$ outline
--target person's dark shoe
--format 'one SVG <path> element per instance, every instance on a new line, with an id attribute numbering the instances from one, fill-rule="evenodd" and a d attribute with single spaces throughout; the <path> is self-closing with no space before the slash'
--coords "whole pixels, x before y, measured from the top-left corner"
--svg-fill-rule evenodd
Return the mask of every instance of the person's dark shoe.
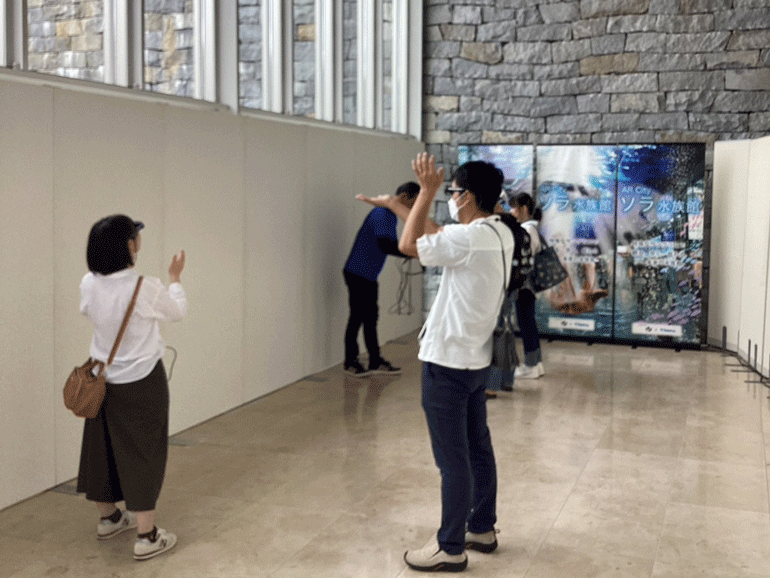
<path id="1" fill-rule="evenodd" d="M 404 553 L 404 559 L 408 566 L 414 570 L 428 572 L 460 572 L 466 569 L 468 561 L 467 554 L 451 555 L 442 550 L 436 541 L 419 550 L 410 550 Z"/>
<path id="2" fill-rule="evenodd" d="M 351 376 L 356 377 L 364 377 L 370 375 L 370 371 L 367 371 L 361 364 L 358 360 L 357 360 L 352 363 L 344 366 L 344 373 Z"/>
<path id="3" fill-rule="evenodd" d="M 493 399 L 497 398 L 497 394 L 495 391 L 491 390 L 485 390 L 485 395 L 486 399 Z"/>
<path id="4" fill-rule="evenodd" d="M 377 375 L 401 375 L 401 368 L 395 367 L 389 362 L 385 360 L 380 360 L 379 362 L 374 364 L 370 364 L 369 373 Z"/>
<path id="5" fill-rule="evenodd" d="M 497 548 L 498 544 L 495 530 L 490 530 L 492 531 L 477 534 L 467 531 L 465 537 L 466 543 L 465 545 L 466 549 L 473 550 L 484 553 L 491 553 Z"/>

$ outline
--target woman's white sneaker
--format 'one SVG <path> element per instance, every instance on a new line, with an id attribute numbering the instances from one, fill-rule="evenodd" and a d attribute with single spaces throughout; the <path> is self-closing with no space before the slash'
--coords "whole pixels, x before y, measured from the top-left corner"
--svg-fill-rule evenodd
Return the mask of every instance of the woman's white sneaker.
<path id="1" fill-rule="evenodd" d="M 514 375 L 514 379 L 538 379 L 541 375 L 538 365 L 535 366 L 521 365 L 515 368 Z"/>
<path id="2" fill-rule="evenodd" d="M 136 517 L 134 513 L 128 511 L 124 511 L 121 516 L 120 520 L 117 522 L 112 522 L 107 519 L 100 520 L 97 526 L 97 538 L 100 540 L 105 540 L 110 539 L 128 530 L 135 528 L 137 527 Z"/>
<path id="3" fill-rule="evenodd" d="M 174 547 L 177 541 L 176 535 L 158 527 L 157 529 L 157 536 L 154 542 L 144 538 L 138 538 L 134 545 L 134 558 L 137 560 L 146 560 L 156 556 Z"/>

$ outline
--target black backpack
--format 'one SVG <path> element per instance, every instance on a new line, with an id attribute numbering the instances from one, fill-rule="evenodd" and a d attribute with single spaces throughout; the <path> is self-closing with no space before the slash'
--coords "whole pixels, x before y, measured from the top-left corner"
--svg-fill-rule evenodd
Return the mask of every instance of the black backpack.
<path id="1" fill-rule="evenodd" d="M 534 265 L 534 260 L 531 250 L 531 241 L 530 236 L 527 232 L 512 215 L 505 213 L 497 215 L 504 224 L 511 230 L 514 240 L 514 250 L 511 265 L 511 274 L 508 286 L 508 294 L 523 287 L 530 276 Z"/>

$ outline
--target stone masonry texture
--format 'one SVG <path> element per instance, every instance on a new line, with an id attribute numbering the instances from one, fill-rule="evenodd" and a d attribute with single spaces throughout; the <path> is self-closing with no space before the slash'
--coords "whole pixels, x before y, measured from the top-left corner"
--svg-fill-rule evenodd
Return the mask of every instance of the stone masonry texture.
<path id="1" fill-rule="evenodd" d="M 452 172 L 456 167 L 459 144 L 574 144 L 706 142 L 707 189 L 709 190 L 714 141 L 758 138 L 770 134 L 770 0 L 425 0 L 424 139 L 438 163 Z"/>

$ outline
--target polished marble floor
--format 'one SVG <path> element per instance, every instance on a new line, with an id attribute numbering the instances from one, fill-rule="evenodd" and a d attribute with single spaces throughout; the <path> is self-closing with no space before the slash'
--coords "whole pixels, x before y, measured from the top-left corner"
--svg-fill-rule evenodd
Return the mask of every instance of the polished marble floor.
<path id="1" fill-rule="evenodd" d="M 515 390 L 487 403 L 499 474 L 499 549 L 491 555 L 470 552 L 467 576 L 520 578 L 740 578 L 770 578 L 770 512 L 768 506 L 767 449 L 770 438 L 770 391 L 753 374 L 736 371 L 735 360 L 716 353 L 553 341 L 543 344 L 546 377 L 516 384 Z M 165 486 L 158 507 L 158 524 L 179 534 L 177 548 L 148 562 L 132 561 L 133 536 L 126 534 L 106 543 L 95 540 L 95 510 L 66 485 L 0 512 L 0 577 L 41 577 L 350 578 L 419 576 L 402 562 L 404 549 L 423 545 L 434 536 L 439 518 L 439 475 L 433 463 L 421 406 L 415 334 L 385 345 L 385 356 L 406 369 L 400 378 L 345 379 L 339 366 L 320 373 L 173 437 Z"/>

